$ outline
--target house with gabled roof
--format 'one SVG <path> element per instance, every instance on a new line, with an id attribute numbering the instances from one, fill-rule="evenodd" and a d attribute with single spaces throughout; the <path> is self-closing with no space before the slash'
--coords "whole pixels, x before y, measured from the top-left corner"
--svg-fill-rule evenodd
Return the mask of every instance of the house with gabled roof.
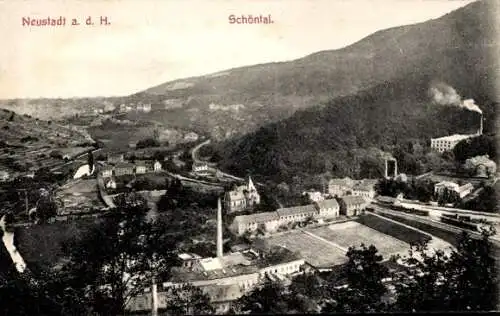
<path id="1" fill-rule="evenodd" d="M 315 205 L 318 212 L 318 217 L 321 218 L 334 218 L 339 216 L 340 212 L 340 207 L 336 199 L 327 199 L 325 200 L 316 202 Z"/>
<path id="2" fill-rule="evenodd" d="M 354 216 L 358 215 L 366 208 L 369 203 L 368 202 L 365 197 L 359 196 L 350 195 L 346 196 L 343 196 L 341 199 L 342 203 L 341 204 L 340 213 L 347 216 Z"/>

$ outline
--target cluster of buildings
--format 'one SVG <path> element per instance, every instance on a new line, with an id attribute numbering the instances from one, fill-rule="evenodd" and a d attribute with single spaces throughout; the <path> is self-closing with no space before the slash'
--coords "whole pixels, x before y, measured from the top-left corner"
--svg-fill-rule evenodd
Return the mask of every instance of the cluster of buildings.
<path id="1" fill-rule="evenodd" d="M 289 277 L 301 273 L 305 260 L 298 255 L 283 248 L 273 254 L 264 249 L 250 248 L 225 254 L 223 250 L 222 221 L 222 206 L 219 198 L 217 212 L 217 248 L 216 257 L 203 258 L 195 254 L 179 254 L 180 265 L 172 269 L 172 276 L 169 281 L 153 286 L 151 290 L 132 299 L 127 307 L 130 312 L 139 312 L 162 309 L 166 308 L 168 303 L 168 289 L 173 288 L 178 288 L 188 283 L 199 288 L 209 296 L 218 314 L 227 312 L 233 302 L 252 290 L 255 286 L 260 284 L 266 279 L 287 281 Z"/>
<path id="2" fill-rule="evenodd" d="M 228 214 L 245 210 L 246 208 L 251 207 L 255 205 L 260 204 L 260 196 L 250 176 L 247 182 L 247 184 L 235 187 L 233 190 L 226 192 L 224 199 L 224 205 L 225 209 Z"/>
<path id="3" fill-rule="evenodd" d="M 275 211 L 236 216 L 229 228 L 232 232 L 238 235 L 242 235 L 248 232 L 252 233 L 258 230 L 264 233 L 270 233 L 275 232 L 281 227 L 285 227 L 291 224 L 296 223 L 305 222 L 309 220 L 322 220 L 335 219 L 341 215 L 352 216 L 357 215 L 364 210 L 370 201 L 361 196 L 348 195 L 341 198 L 337 202 L 337 199 L 326 199 L 306 205 L 289 207 L 285 208 L 280 208 Z"/>
<path id="4" fill-rule="evenodd" d="M 474 134 L 470 135 L 458 134 L 454 134 L 452 135 L 436 138 L 431 138 L 431 149 L 432 149 L 438 152 L 442 153 L 446 151 L 451 151 L 460 141 L 471 138 L 476 136 L 478 136 Z"/>
<path id="5" fill-rule="evenodd" d="M 116 183 L 111 179 L 115 176 L 119 176 L 139 174 L 144 174 L 150 172 L 157 172 L 162 171 L 163 168 L 161 163 L 158 161 L 149 161 L 137 160 L 132 163 L 124 160 L 124 154 L 118 155 L 108 155 L 108 165 L 104 166 L 100 171 L 102 177 L 107 180 L 106 185 L 107 188 L 116 188 Z"/>
<path id="6" fill-rule="evenodd" d="M 480 124 L 479 128 L 475 134 L 455 134 L 447 136 L 436 138 L 431 138 L 431 149 L 436 151 L 442 153 L 446 151 L 451 151 L 460 141 L 475 137 L 482 135 L 483 131 L 483 116 L 481 112 L 478 107 L 474 103 L 474 99 L 463 100 L 463 105 L 465 108 L 472 109 L 476 112 L 480 114 Z"/>
<path id="7" fill-rule="evenodd" d="M 328 193 L 332 196 L 342 197 L 348 195 L 359 196 L 364 197 L 368 199 L 373 199 L 376 193 L 375 186 L 378 181 L 377 179 L 372 179 L 354 180 L 348 177 L 340 179 L 330 179 L 328 186 Z"/>
<path id="8" fill-rule="evenodd" d="M 443 181 L 436 184 L 435 184 L 434 188 L 434 192 L 436 196 L 440 196 L 444 194 L 446 190 L 447 191 L 450 192 L 454 192 L 460 199 L 463 198 L 472 192 L 474 188 L 472 184 L 471 183 L 467 183 L 462 185 L 460 185 L 454 182 L 448 181 Z"/>
<path id="9" fill-rule="evenodd" d="M 121 113 L 125 112 L 129 112 L 133 110 L 134 110 L 147 113 L 151 111 L 151 104 L 147 103 L 148 104 L 142 103 L 138 103 L 135 107 L 135 109 L 133 105 L 120 104 L 119 109 L 119 110 Z"/>

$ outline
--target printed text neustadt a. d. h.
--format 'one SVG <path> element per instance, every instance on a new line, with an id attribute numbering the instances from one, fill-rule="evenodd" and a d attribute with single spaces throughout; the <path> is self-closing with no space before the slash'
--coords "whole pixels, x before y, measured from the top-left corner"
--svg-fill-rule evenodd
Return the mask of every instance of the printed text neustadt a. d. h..
<path id="1" fill-rule="evenodd" d="M 272 19 L 271 14 L 265 15 L 233 15 L 235 14 L 228 16 L 229 23 L 232 24 L 271 24 L 275 22 Z"/>
<path id="2" fill-rule="evenodd" d="M 97 24 L 100 25 L 110 25 L 110 19 L 106 16 L 100 16 L 96 18 L 88 16 L 85 18 L 80 19 L 78 18 L 67 18 L 63 16 L 51 17 L 50 16 L 41 18 L 39 17 L 22 17 L 22 26 L 62 26 L 71 25 L 75 26 L 80 24 L 89 26 Z"/>

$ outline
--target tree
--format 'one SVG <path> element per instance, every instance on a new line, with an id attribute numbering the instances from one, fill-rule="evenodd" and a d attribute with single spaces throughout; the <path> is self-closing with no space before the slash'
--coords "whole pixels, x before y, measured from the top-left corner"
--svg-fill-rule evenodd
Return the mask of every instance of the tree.
<path id="1" fill-rule="evenodd" d="M 130 299 L 151 285 L 154 278 L 161 279 L 168 276 L 175 257 L 172 252 L 177 241 L 166 234 L 169 230 L 168 223 L 154 223 L 144 220 L 147 210 L 144 200 L 132 195 L 117 200 L 118 206 L 111 215 L 105 218 L 98 227 L 93 228 L 90 232 L 81 239 L 72 241 L 67 247 L 71 252 L 70 260 L 63 269 L 67 272 L 67 284 L 77 293 L 89 301 L 93 312 L 102 315 L 122 315 Z"/>
<path id="2" fill-rule="evenodd" d="M 249 293 L 243 296 L 236 301 L 236 310 L 243 312 L 248 312 L 251 314 L 281 314 L 290 312 L 289 303 L 289 297 L 284 286 L 278 282 L 265 281 L 262 285 L 258 286 Z"/>
<path id="3" fill-rule="evenodd" d="M 333 283 L 329 284 L 328 291 L 334 301 L 327 303 L 323 311 L 330 313 L 335 312 L 356 312 L 360 313 L 385 311 L 386 307 L 382 299 L 383 295 L 387 292 L 386 286 L 382 283 L 382 279 L 388 276 L 388 269 L 382 263 L 383 257 L 379 255 L 376 247 L 372 245 L 368 247 L 362 244 L 359 248 L 350 247 L 347 253 L 348 260 L 342 272 L 346 282 L 345 287 L 339 287 Z"/>
<path id="4" fill-rule="evenodd" d="M 398 294 L 397 301 L 393 309 L 400 312 L 411 311 L 421 312 L 440 311 L 487 311 L 496 309 L 498 301 L 498 278 L 491 243 L 488 239 L 492 232 L 483 232 L 482 238 L 475 238 L 464 232 L 459 239 L 457 249 L 447 255 L 442 251 L 436 251 L 433 255 L 429 255 L 425 246 L 416 247 L 415 251 L 421 259 L 417 260 L 412 251 L 409 257 L 404 260 L 413 267 L 408 274 L 398 281 L 396 287 Z"/>
<path id="5" fill-rule="evenodd" d="M 57 209 L 58 211 L 57 205 L 52 196 L 47 190 L 41 189 L 41 193 L 36 205 L 36 215 L 38 220 L 42 223 L 46 222 L 57 215 Z"/>
<path id="6" fill-rule="evenodd" d="M 92 152 L 90 152 L 92 151 L 88 152 L 87 157 L 87 162 L 89 166 L 89 168 L 92 172 L 94 164 L 94 157 Z"/>
<path id="7" fill-rule="evenodd" d="M 293 278 L 289 288 L 289 292 L 292 299 L 290 305 L 299 312 L 306 313 L 316 312 L 319 308 L 319 304 L 325 297 L 325 292 L 324 292 L 322 279 L 316 274 L 312 273 L 304 273 Z"/>
<path id="8" fill-rule="evenodd" d="M 210 297 L 199 288 L 189 284 L 185 284 L 178 288 L 168 288 L 165 294 L 166 299 L 167 311 L 168 312 L 175 315 L 189 315 L 212 314 L 216 311 L 210 302 Z"/>
<path id="9" fill-rule="evenodd" d="M 137 142 L 136 147 L 138 149 L 142 148 L 155 147 L 159 147 L 160 145 L 159 141 L 157 139 L 151 138 L 146 138 L 148 139 L 141 140 Z"/>

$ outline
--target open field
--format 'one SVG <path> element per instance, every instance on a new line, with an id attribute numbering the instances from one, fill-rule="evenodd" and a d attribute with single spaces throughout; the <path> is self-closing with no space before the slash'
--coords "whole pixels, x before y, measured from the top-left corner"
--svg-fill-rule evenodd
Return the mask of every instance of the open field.
<path id="1" fill-rule="evenodd" d="M 344 251 L 325 242 L 308 235 L 301 231 L 295 231 L 290 233 L 268 237 L 264 241 L 267 246 L 282 246 L 294 252 L 299 252 L 308 263 L 316 267 L 325 267 L 343 264 L 347 259 Z"/>
<path id="2" fill-rule="evenodd" d="M 406 255 L 410 245 L 403 241 L 397 239 L 354 221 L 340 223 L 308 230 L 310 232 L 315 235 L 325 239 L 338 245 L 345 248 L 348 248 L 352 246 L 359 246 L 363 244 L 367 246 L 372 245 L 376 246 L 379 251 L 384 257 L 384 259 L 389 259 L 391 255 L 401 254 Z"/>
<path id="3" fill-rule="evenodd" d="M 92 193 L 96 193 L 97 191 L 97 183 L 96 179 L 78 179 L 80 180 L 73 181 L 63 186 L 61 191 L 65 193 L 71 193 L 71 194 L 75 193 L 79 194 Z"/>
<path id="4" fill-rule="evenodd" d="M 94 179 L 88 179 L 84 180 L 80 179 L 80 180 L 73 181 L 67 184 L 57 191 L 56 198 L 61 204 L 57 214 L 61 215 L 72 214 L 91 211 L 96 208 L 101 208 L 105 206 L 100 199 L 98 194 L 97 181 Z"/>
<path id="5" fill-rule="evenodd" d="M 0 164 L 5 168 L 14 176 L 32 169 L 37 169 L 43 167 L 50 167 L 62 162 L 62 157 L 51 156 L 52 151 L 60 152 L 65 151 L 75 152 L 88 149 L 88 147 L 79 147 L 89 145 L 91 140 L 86 133 L 79 130 L 58 124 L 54 122 L 40 120 L 24 115 L 19 115 L 9 111 L 0 110 Z"/>
<path id="6" fill-rule="evenodd" d="M 413 244 L 425 241 L 428 241 L 432 238 L 419 232 L 386 220 L 380 218 L 371 214 L 367 214 L 359 217 L 356 221 L 357 222 L 371 228 L 376 230 L 381 233 L 386 234 L 393 237 L 405 242 L 409 244 Z"/>
<path id="7" fill-rule="evenodd" d="M 76 238 L 80 237 L 97 224 L 97 219 L 81 219 L 79 220 L 74 220 L 68 223 L 58 222 L 51 224 L 37 225 L 33 225 L 26 227 L 20 226 L 16 228 L 15 235 L 15 244 L 22 255 L 29 269 L 34 270 L 42 269 L 50 267 L 55 264 L 67 254 L 63 246 L 64 243 Z"/>

